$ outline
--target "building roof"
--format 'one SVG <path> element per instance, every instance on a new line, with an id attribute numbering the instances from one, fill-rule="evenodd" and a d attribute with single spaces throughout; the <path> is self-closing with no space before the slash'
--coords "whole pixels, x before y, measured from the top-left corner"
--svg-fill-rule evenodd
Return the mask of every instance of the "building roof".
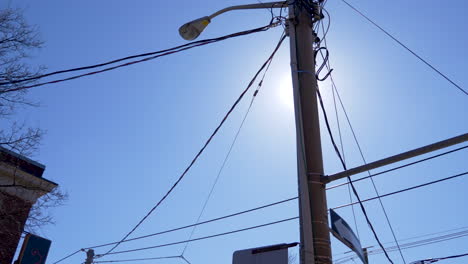
<path id="1" fill-rule="evenodd" d="M 0 146 L 0 161 L 1 161 L 16 167 L 16 166 L 23 171 L 39 178 L 42 178 L 43 173 L 45 169 L 45 165 L 39 163 L 19 154 Z"/>

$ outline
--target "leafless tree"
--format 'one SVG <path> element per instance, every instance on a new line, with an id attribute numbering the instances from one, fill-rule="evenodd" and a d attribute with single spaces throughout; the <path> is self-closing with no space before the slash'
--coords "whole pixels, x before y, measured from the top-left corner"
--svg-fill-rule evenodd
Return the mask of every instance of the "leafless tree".
<path id="1" fill-rule="evenodd" d="M 26 156 L 30 156 L 37 148 L 44 133 L 43 131 L 37 128 L 29 128 L 24 124 L 11 120 L 16 111 L 19 107 L 34 106 L 38 104 L 31 101 L 26 98 L 27 90 L 21 90 L 13 92 L 3 93 L 3 91 L 30 83 L 35 81 L 17 82 L 37 76 L 44 67 L 33 67 L 27 63 L 28 55 L 35 50 L 40 49 L 43 43 L 39 38 L 36 27 L 27 24 L 20 9 L 5 9 L 0 11 L 0 118 L 2 121 L 0 128 L 0 145 Z"/>
<path id="2" fill-rule="evenodd" d="M 29 25 L 24 18 L 22 10 L 9 8 L 0 10 L 0 146 L 10 150 L 23 156 L 30 157 L 37 151 L 44 133 L 40 128 L 29 127 L 23 122 L 19 122 L 15 120 L 15 114 L 18 109 L 22 107 L 37 107 L 38 103 L 30 101 L 27 97 L 27 90 L 20 90 L 12 92 L 4 92 L 4 91 L 34 83 L 37 77 L 43 71 L 44 67 L 40 66 L 33 67 L 28 63 L 29 55 L 41 48 L 43 44 L 39 37 L 37 27 Z M 26 223 L 25 230 L 32 232 L 37 230 L 44 225 L 52 223 L 52 219 L 48 212 L 51 207 L 55 207 L 63 203 L 68 196 L 57 188 L 40 198 L 31 208 L 28 219 Z M 17 188 L 26 188 L 23 186 L 19 186 L 13 181 L 8 187 Z M 25 208 L 17 208 L 17 214 L 24 213 Z M 2 215 L 0 211 L 0 218 L 9 216 Z M 10 216 L 16 212 L 9 212 Z"/>

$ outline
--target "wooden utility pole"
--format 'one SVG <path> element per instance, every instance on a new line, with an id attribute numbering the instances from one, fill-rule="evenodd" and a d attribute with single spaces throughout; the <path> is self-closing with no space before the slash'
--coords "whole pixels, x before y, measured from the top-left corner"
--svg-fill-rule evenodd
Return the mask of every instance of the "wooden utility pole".
<path id="1" fill-rule="evenodd" d="M 300 250 L 300 264 L 313 264 L 332 263 L 325 185 L 321 180 L 324 172 L 323 167 L 317 99 L 317 80 L 315 74 L 315 62 L 313 46 L 315 35 L 312 29 L 315 22 L 322 18 L 318 3 L 315 7 L 315 15 L 300 5 L 302 1 L 292 1 L 289 7 L 289 29 L 291 56 L 291 65 L 293 85 L 296 131 L 299 196 L 301 245 Z M 308 1 L 313 5 L 312 1 Z"/>

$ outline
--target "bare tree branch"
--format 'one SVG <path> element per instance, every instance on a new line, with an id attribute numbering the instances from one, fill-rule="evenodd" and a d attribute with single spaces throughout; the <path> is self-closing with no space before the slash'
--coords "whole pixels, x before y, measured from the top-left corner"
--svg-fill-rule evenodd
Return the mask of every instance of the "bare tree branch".
<path id="1" fill-rule="evenodd" d="M 21 9 L 5 9 L 0 11 L 0 80 L 9 82 L 17 80 L 36 76 L 42 72 L 44 68 L 40 66 L 35 68 L 28 65 L 24 61 L 32 51 L 39 49 L 44 43 L 39 39 L 36 27 L 28 25 L 22 15 Z M 29 102 L 25 97 L 26 93 L 22 92 L 17 93 L 3 94 L 0 98 L 0 118 L 14 114 L 14 110 L 20 105 L 24 105 L 28 106 L 35 103 Z M 0 92 L 17 86 L 17 84 L 7 84 L 5 85 L 0 85 Z"/>
<path id="2" fill-rule="evenodd" d="M 0 81 L 7 84 L 0 85 L 0 130 L 0 146 L 24 156 L 31 156 L 37 151 L 45 132 L 39 128 L 32 128 L 23 123 L 12 121 L 16 110 L 22 107 L 35 107 L 39 105 L 26 98 L 27 91 L 18 91 L 10 93 L 1 93 L 2 92 L 26 83 L 15 84 L 14 81 L 37 76 L 45 69 L 41 66 L 32 67 L 28 62 L 29 55 L 42 47 L 43 43 L 39 37 L 37 27 L 28 24 L 22 14 L 22 10 L 9 8 L 0 10 Z M 30 231 L 36 231 L 45 225 L 53 223 L 53 220 L 49 212 L 51 208 L 61 205 L 67 200 L 67 194 L 56 188 L 42 197 L 33 205 L 26 203 L 22 206 L 7 210 L 2 209 L 0 203 L 0 219 L 11 221 L 15 227 L 7 232 L 12 232 L 12 237 L 17 236 L 22 232 L 23 224 L 14 219 L 23 219 L 29 211 L 29 216 L 24 229 Z M 47 192 L 40 189 L 17 184 L 15 176 L 12 184 L 0 185 L 4 188 L 20 188 L 32 191 Z M 25 82 L 31 84 L 36 81 L 33 80 Z M 0 240 L 0 253 L 2 248 Z M 0 191 L 0 196 L 5 194 Z"/>
<path id="3" fill-rule="evenodd" d="M 24 156 L 29 156 L 33 154 L 37 150 L 40 145 L 40 142 L 44 134 L 44 131 L 38 128 L 26 128 L 25 124 L 20 124 L 13 122 L 10 127 L 8 131 L 4 130 L 0 130 L 0 146 L 7 148 L 20 154 Z"/>
<path id="4" fill-rule="evenodd" d="M 53 218 L 50 213 L 50 209 L 63 205 L 68 199 L 68 194 L 62 191 L 57 187 L 50 192 L 40 198 L 32 207 L 30 211 L 28 219 L 25 226 L 25 230 L 28 232 L 36 232 L 45 225 L 54 224 Z"/>

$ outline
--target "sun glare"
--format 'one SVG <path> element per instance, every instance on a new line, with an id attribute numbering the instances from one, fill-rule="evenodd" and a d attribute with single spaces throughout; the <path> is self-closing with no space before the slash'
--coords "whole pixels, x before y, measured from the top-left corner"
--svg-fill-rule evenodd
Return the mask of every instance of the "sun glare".
<path id="1" fill-rule="evenodd" d="M 285 74 L 280 80 L 278 90 L 278 95 L 281 103 L 285 106 L 290 110 L 294 110 L 293 95 L 292 82 L 290 74 Z"/>

